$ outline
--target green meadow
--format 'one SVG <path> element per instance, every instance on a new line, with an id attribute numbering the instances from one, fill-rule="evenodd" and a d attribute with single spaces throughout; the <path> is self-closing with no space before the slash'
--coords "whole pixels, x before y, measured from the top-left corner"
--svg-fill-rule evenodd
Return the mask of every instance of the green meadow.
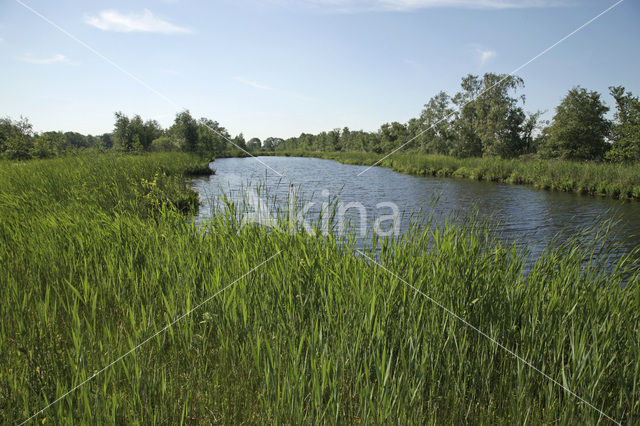
<path id="1" fill-rule="evenodd" d="M 225 424 L 410 423 L 439 424 L 609 424 L 612 420 L 631 425 L 640 422 L 640 266 L 637 250 L 606 268 L 589 244 L 575 240 L 551 245 L 525 272 L 526 251 L 498 242 L 483 224 L 465 227 L 424 223 L 398 239 L 371 241 L 377 250 L 359 254 L 348 239 L 285 233 L 257 227 L 241 227 L 233 215 L 219 212 L 208 224 L 196 226 L 192 219 L 200 200 L 189 187 L 189 176 L 210 172 L 199 159 L 185 153 L 138 155 L 96 155 L 24 162 L 0 162 L 0 391 L 0 423 L 72 424 Z M 516 160 L 459 160 L 397 155 L 382 164 L 415 174 L 447 175 L 541 185 L 562 176 L 573 190 L 639 199 L 638 170 L 615 165 L 574 166 L 570 163 L 522 163 Z M 361 164 L 376 159 L 333 154 L 339 160 Z"/>

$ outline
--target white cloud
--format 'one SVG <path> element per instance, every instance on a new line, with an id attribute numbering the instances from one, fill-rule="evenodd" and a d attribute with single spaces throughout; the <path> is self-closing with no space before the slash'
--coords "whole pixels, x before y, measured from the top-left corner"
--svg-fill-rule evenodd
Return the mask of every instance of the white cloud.
<path id="1" fill-rule="evenodd" d="M 500 9 L 521 8 L 542 7 L 559 6 L 568 4 L 568 0 L 305 0 L 305 4 L 325 9 L 331 9 L 342 12 L 375 11 L 406 11 L 429 8 L 446 8 Z M 294 0 L 284 0 L 286 3 L 290 3 Z M 282 3 L 283 0 L 276 0 Z"/>
<path id="2" fill-rule="evenodd" d="M 272 90 L 272 88 L 268 86 L 264 85 L 252 80 L 249 80 L 239 76 L 237 76 L 233 78 L 234 80 L 245 85 L 264 90 Z"/>
<path id="3" fill-rule="evenodd" d="M 184 33 L 191 33 L 190 29 L 178 26 L 168 21 L 156 16 L 146 8 L 143 12 L 139 13 L 134 12 L 125 14 L 114 10 L 104 10 L 99 13 L 99 16 L 85 16 L 85 22 L 90 25 L 105 31 L 126 32 L 142 32 L 167 34 Z"/>
<path id="4" fill-rule="evenodd" d="M 497 55 L 496 51 L 492 50 L 484 50 L 479 48 L 475 50 L 479 56 L 480 66 L 484 66 L 486 64 L 491 60 Z"/>
<path id="5" fill-rule="evenodd" d="M 61 54 L 55 54 L 54 56 L 46 58 L 35 58 L 30 55 L 26 55 L 21 58 L 22 61 L 34 64 L 45 65 L 56 63 L 70 63 L 69 59 L 65 55 Z"/>

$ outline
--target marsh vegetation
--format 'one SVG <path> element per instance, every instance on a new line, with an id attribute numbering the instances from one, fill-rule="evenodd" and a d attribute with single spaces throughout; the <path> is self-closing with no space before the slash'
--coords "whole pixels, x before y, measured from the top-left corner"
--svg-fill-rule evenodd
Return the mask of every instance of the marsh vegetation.
<path id="1" fill-rule="evenodd" d="M 640 344 L 637 326 L 640 322 L 640 294 L 637 250 L 619 259 L 615 268 L 607 273 L 589 247 L 571 241 L 549 246 L 525 275 L 522 250 L 499 242 L 481 225 L 464 228 L 426 223 L 396 240 L 377 240 L 374 250 L 360 255 L 343 239 L 276 232 L 260 227 L 241 227 L 232 215 L 219 214 L 199 226 L 189 219 L 197 207 L 197 198 L 183 177 L 199 160 L 182 153 L 138 156 L 106 155 L 0 164 L 0 363 L 6 367 L 0 377 L 0 422 L 22 422 L 62 396 L 61 400 L 34 418 L 45 423 L 242 423 L 384 422 L 449 423 L 595 423 L 609 421 L 598 412 L 488 339 L 494 339 L 619 422 L 633 425 L 640 417 Z M 443 306 L 486 333 L 486 337 L 447 312 Z"/>

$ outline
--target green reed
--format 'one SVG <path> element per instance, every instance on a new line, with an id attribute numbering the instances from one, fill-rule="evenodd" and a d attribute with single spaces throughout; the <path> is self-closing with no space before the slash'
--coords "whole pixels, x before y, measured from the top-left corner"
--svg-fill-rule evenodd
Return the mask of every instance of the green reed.
<path id="1" fill-rule="evenodd" d="M 428 226 L 414 229 L 398 240 L 379 240 L 370 255 L 396 274 L 397 278 L 358 253 L 345 239 L 275 231 L 255 226 L 241 227 L 235 217 L 221 212 L 200 228 L 185 216 L 184 200 L 191 193 L 182 176 L 194 159 L 174 154 L 146 156 L 106 156 L 29 162 L 0 164 L 0 423 L 15 423 L 26 419 L 270 257 L 278 255 L 33 419 L 40 423 L 138 423 L 142 424 L 281 423 L 534 423 L 609 423 L 605 418 L 409 287 L 403 280 L 468 321 L 618 421 L 632 425 L 640 420 L 640 294 L 637 252 L 632 252 L 606 273 L 599 258 L 589 258 L 589 250 L 571 242 L 548 247 L 526 275 L 523 271 L 525 253 L 495 241 L 485 227 Z"/>

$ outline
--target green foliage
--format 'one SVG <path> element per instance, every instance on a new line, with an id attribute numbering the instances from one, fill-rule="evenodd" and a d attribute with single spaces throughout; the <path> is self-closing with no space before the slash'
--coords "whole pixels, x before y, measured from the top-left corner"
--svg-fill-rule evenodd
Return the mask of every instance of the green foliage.
<path id="1" fill-rule="evenodd" d="M 454 113 L 450 97 L 443 91 L 430 99 L 421 114 L 419 119 L 409 124 L 410 134 L 416 134 L 423 133 L 417 142 L 422 151 L 437 154 L 441 154 L 446 155 L 451 154 L 451 149 L 453 142 L 456 138 L 456 131 L 448 118 Z"/>
<path id="2" fill-rule="evenodd" d="M 536 146 L 534 142 L 538 126 L 539 112 L 527 115 L 522 108 L 524 96 L 516 97 L 511 94 L 525 84 L 520 77 L 487 73 L 482 77 L 469 75 L 462 79 L 460 92 L 451 97 L 445 92 L 439 93 L 429 100 L 418 119 L 410 119 L 407 124 L 395 122 L 383 124 L 377 132 L 353 131 L 347 128 L 313 135 L 304 133 L 296 138 L 291 138 L 273 145 L 277 151 L 363 151 L 379 154 L 389 152 L 399 148 L 403 150 L 417 149 L 425 153 L 452 155 L 457 157 L 498 156 L 509 158 L 533 152 Z"/>
<path id="3" fill-rule="evenodd" d="M 231 139 L 230 135 L 224 127 L 220 126 L 218 122 L 202 117 L 198 123 L 198 141 L 199 151 L 210 156 L 222 156 L 228 149 L 236 149 L 228 143 Z"/>
<path id="4" fill-rule="evenodd" d="M 247 149 L 247 145 L 244 137 L 242 133 L 241 133 L 233 139 L 233 144 L 234 142 L 235 146 L 241 150 L 246 151 Z"/>
<path id="5" fill-rule="evenodd" d="M 597 413 L 409 287 L 402 279 L 478 328 L 623 424 L 633 424 L 640 414 L 640 346 L 635 325 L 640 322 L 640 293 L 637 257 L 624 258 L 607 274 L 588 247 L 572 242 L 547 248 L 526 274 L 523 268 L 525 253 L 490 239 L 488 230 L 469 222 L 467 229 L 427 224 L 398 240 L 374 242 L 379 249 L 368 253 L 397 274 L 397 278 L 355 252 L 349 242 L 282 233 L 257 227 L 240 227 L 233 217 L 221 213 L 199 229 L 179 211 L 193 202 L 181 176 L 195 158 L 174 153 L 158 155 L 77 157 L 35 161 L 22 165 L 0 162 L 0 336 L 0 418 L 3 424 L 19 423 L 58 398 L 64 398 L 34 419 L 43 424 L 219 423 L 474 424 L 553 424 L 595 424 L 603 421 Z M 134 348 L 135 350 L 73 392 L 65 393 Z M 453 170 L 457 160 L 442 156 L 442 164 Z M 277 256 L 252 272 L 253 268 L 279 252 Z M 177 319 L 165 332 L 146 340 Z"/>
<path id="6" fill-rule="evenodd" d="M 149 150 L 153 152 L 167 152 L 178 151 L 180 150 L 179 141 L 171 136 L 164 135 L 152 141 Z"/>
<path id="7" fill-rule="evenodd" d="M 113 133 L 113 140 L 115 149 L 119 151 L 130 152 L 140 152 L 148 150 L 154 140 L 162 136 L 163 132 L 159 124 L 154 120 L 149 120 L 144 123 L 140 116 L 136 115 L 131 119 L 121 112 L 116 112 L 115 115 L 116 120 Z"/>
<path id="8" fill-rule="evenodd" d="M 253 138 L 248 141 L 247 146 L 247 150 L 251 152 L 255 151 L 259 151 L 262 147 L 261 139 L 257 138 Z"/>
<path id="9" fill-rule="evenodd" d="M 551 124 L 546 133 L 540 149 L 540 154 L 546 158 L 557 158 L 573 160 L 598 160 L 603 158 L 608 146 L 605 139 L 609 134 L 611 123 L 604 117 L 609 108 L 601 101 L 599 92 L 589 91 L 579 86 L 571 89 L 556 109 L 556 113 Z"/>
<path id="10" fill-rule="evenodd" d="M 279 147 L 283 144 L 283 140 L 279 138 L 270 137 L 266 139 L 265 139 L 262 147 L 264 151 L 273 151 L 278 147 Z M 326 137 L 326 132 L 322 135 Z M 331 146 L 334 147 L 334 145 Z"/>
<path id="11" fill-rule="evenodd" d="M 187 152 L 196 152 L 198 149 L 198 124 L 194 118 L 190 114 L 188 110 L 182 112 L 177 114 L 171 132 L 177 137 L 181 144 L 183 150 Z"/>
<path id="12" fill-rule="evenodd" d="M 616 162 L 627 162 L 640 161 L 640 100 L 622 87 L 610 87 L 610 91 L 616 102 L 615 123 L 612 130 L 613 136 L 613 144 L 610 151 L 606 155 L 609 160 Z"/>
<path id="13" fill-rule="evenodd" d="M 32 126 L 27 119 L 21 117 L 20 120 L 14 121 L 9 118 L 0 119 L 0 155 L 13 160 L 25 160 L 31 158 L 31 153 L 33 146 L 33 135 Z"/>
<path id="14" fill-rule="evenodd" d="M 63 142 L 63 136 L 55 132 L 48 132 L 48 134 L 44 134 L 36 136 L 34 140 L 34 144 L 32 150 L 32 155 L 37 158 L 47 158 L 52 157 L 56 153 L 57 149 Z"/>

